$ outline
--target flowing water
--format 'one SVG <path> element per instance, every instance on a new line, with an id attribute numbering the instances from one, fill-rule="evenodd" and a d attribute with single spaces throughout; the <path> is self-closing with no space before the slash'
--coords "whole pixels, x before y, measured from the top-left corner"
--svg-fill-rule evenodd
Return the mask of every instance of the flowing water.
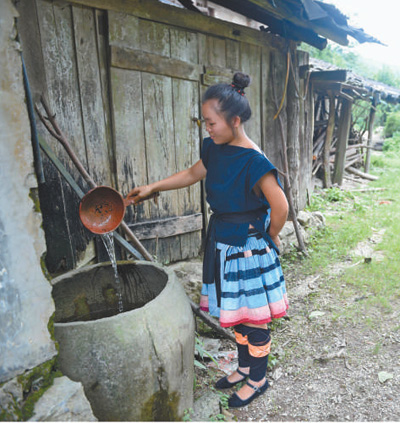
<path id="1" fill-rule="evenodd" d="M 109 256 L 114 272 L 115 279 L 116 283 L 116 293 L 118 300 L 118 310 L 120 313 L 123 312 L 122 289 L 122 287 L 118 272 L 115 252 L 114 241 L 114 236 L 112 232 L 100 236 L 102 239 Z"/>

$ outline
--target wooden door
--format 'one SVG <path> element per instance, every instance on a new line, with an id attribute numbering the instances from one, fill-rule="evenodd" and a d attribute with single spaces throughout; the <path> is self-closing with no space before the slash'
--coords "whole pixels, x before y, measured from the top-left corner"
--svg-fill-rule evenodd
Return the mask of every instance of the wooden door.
<path id="1" fill-rule="evenodd" d="M 115 147 L 117 187 L 125 196 L 133 187 L 157 181 L 194 164 L 200 157 L 200 135 L 196 119 L 199 115 L 199 82 L 200 68 L 198 64 L 197 34 L 121 13 L 109 12 L 109 37 L 111 56 L 111 84 Z M 203 225 L 201 201 L 201 183 L 187 188 L 162 193 L 157 204 L 149 201 L 128 210 L 125 218 L 135 234 L 158 261 L 167 262 L 198 256 L 201 244 L 201 232 Z"/>

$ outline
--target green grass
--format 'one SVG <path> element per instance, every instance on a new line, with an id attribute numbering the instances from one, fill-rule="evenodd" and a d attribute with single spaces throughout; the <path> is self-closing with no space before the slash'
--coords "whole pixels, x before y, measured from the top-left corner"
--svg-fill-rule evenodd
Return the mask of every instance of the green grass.
<path id="1" fill-rule="evenodd" d="M 319 273 L 324 276 L 332 292 L 340 290 L 344 302 L 348 296 L 359 296 L 361 300 L 353 301 L 354 306 L 348 308 L 345 313 L 349 318 L 369 307 L 378 307 L 388 312 L 392 311 L 391 304 L 400 298 L 400 192 L 400 153 L 388 152 L 372 157 L 372 173 L 379 176 L 379 180 L 370 183 L 368 187 L 385 188 L 385 191 L 363 192 L 346 192 L 338 188 L 317 191 L 311 198 L 310 211 L 320 210 L 326 218 L 326 228 L 316 233 L 307 245 L 310 256 L 300 258 L 296 253 L 283 259 L 284 267 L 291 267 L 295 264 L 302 275 L 310 275 Z M 369 263 L 363 263 L 362 258 L 352 255 L 352 251 L 359 242 L 368 240 L 374 233 L 384 228 L 383 241 L 371 247 L 382 252 L 383 261 L 373 260 Z M 348 265 L 339 277 L 331 277 L 332 266 L 344 262 Z M 368 312 L 363 318 L 369 318 Z M 341 288 L 346 285 L 346 291 Z M 337 315 L 343 315 L 343 311 Z"/>

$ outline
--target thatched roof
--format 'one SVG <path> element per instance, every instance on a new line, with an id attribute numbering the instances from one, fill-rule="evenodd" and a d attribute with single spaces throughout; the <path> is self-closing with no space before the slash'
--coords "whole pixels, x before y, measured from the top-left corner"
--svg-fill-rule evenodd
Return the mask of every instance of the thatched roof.
<path id="1" fill-rule="evenodd" d="M 311 71 L 312 79 L 319 81 L 319 89 L 323 91 L 324 87 L 328 89 L 335 83 L 340 84 L 343 91 L 352 96 L 361 94 L 365 96 L 372 96 L 377 93 L 381 99 L 390 103 L 400 103 L 400 89 L 387 85 L 378 81 L 372 80 L 357 74 L 347 69 L 340 68 L 334 65 L 315 58 L 310 58 L 309 63 L 309 70 Z"/>
<path id="2" fill-rule="evenodd" d="M 348 24 L 347 17 L 333 5 L 314 0 L 211 0 L 215 3 L 265 25 L 262 29 L 268 32 L 296 41 L 303 41 L 320 49 L 326 48 L 327 38 L 341 45 L 349 45 L 349 36 L 361 43 L 368 42 L 381 43 L 379 40 L 365 33 L 362 28 L 357 28 Z M 196 7 L 191 0 L 177 0 L 186 7 L 195 11 Z"/>

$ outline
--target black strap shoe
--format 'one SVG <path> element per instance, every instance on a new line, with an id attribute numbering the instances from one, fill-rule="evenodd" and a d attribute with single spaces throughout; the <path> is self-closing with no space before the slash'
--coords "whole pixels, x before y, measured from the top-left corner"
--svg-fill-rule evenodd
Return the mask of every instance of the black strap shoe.
<path id="1" fill-rule="evenodd" d="M 249 375 L 245 373 L 238 369 L 236 370 L 242 377 L 243 375 L 243 378 L 235 382 L 229 382 L 228 377 L 229 376 L 226 376 L 218 380 L 215 384 L 215 388 L 220 389 L 227 389 L 232 387 L 241 382 L 245 380 Z"/>
<path id="2" fill-rule="evenodd" d="M 253 385 L 249 382 L 247 382 L 247 385 L 251 387 L 254 391 L 254 392 L 250 397 L 245 400 L 243 400 L 235 393 L 229 398 L 228 403 L 229 407 L 232 408 L 236 408 L 243 407 L 249 404 L 256 398 L 262 394 L 268 389 L 269 385 L 267 379 L 264 384 L 265 385 L 263 385 L 259 387 Z"/>

